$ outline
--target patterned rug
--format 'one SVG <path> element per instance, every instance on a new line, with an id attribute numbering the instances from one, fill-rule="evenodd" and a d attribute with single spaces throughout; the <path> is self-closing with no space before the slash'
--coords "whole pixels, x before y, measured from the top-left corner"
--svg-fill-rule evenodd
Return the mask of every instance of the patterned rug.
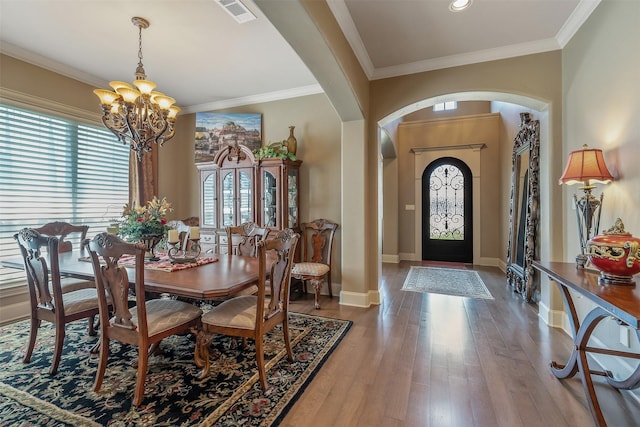
<path id="1" fill-rule="evenodd" d="M 456 296 L 486 299 L 493 299 L 493 297 L 476 271 L 460 269 L 446 268 L 411 266 L 402 288 L 403 290 L 427 293 L 433 293 Z"/>
<path id="2" fill-rule="evenodd" d="M 203 381 L 197 378 L 198 369 L 193 362 L 194 345 L 190 336 L 174 336 L 162 341 L 163 354 L 150 356 L 144 398 L 141 406 L 135 409 L 131 404 L 136 374 L 137 348 L 112 342 L 110 357 L 101 391 L 97 393 L 92 390 L 98 359 L 89 353 L 98 338 L 87 335 L 87 324 L 84 320 L 67 325 L 64 350 L 58 373 L 53 377 L 48 374 L 54 341 L 54 330 L 47 321 L 40 330 L 30 364 L 22 364 L 29 331 L 28 320 L 0 328 L 0 426 L 26 425 L 69 426 L 102 425 L 123 426 L 225 426 L 233 425 L 262 426 L 277 425 L 297 399 L 352 325 L 350 321 L 290 313 L 290 325 L 294 356 L 294 363 L 288 362 L 280 328 L 273 330 L 265 340 L 265 356 L 269 389 L 262 393 L 255 361 L 255 349 L 251 339 L 244 350 L 238 339 L 221 336 L 212 342 L 210 374 Z"/>

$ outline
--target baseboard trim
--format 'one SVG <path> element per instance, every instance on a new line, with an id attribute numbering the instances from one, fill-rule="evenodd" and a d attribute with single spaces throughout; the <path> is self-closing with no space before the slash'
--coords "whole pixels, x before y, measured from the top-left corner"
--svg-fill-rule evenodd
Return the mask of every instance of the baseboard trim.
<path id="1" fill-rule="evenodd" d="M 570 326 L 568 320 L 567 314 L 562 310 L 550 310 L 548 306 L 541 301 L 538 304 L 538 316 L 549 326 L 559 328 L 561 329 L 571 337 L 571 333 Z"/>
<path id="2" fill-rule="evenodd" d="M 2 309 L 0 311 L 0 325 L 4 325 L 28 318 L 30 311 L 30 305 L 29 301 L 21 302 L 9 305 L 2 305 Z"/>
<path id="3" fill-rule="evenodd" d="M 398 264 L 400 261 L 400 257 L 399 255 L 387 254 L 382 254 L 382 262 L 385 263 L 391 263 Z"/>
<path id="4" fill-rule="evenodd" d="M 340 305 L 352 306 L 356 307 L 367 308 L 372 305 L 376 305 L 380 304 L 380 296 L 378 290 L 373 290 L 366 293 L 353 292 L 347 291 L 340 291 Z"/>

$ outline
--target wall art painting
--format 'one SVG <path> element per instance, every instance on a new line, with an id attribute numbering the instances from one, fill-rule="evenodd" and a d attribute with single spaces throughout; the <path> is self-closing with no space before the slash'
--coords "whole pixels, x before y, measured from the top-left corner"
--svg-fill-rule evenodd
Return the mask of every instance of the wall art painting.
<path id="1" fill-rule="evenodd" d="M 262 114 L 229 113 L 220 113 L 205 112 L 196 114 L 195 145 L 195 163 L 199 163 L 212 161 L 215 155 L 224 145 L 238 143 L 246 146 L 252 150 L 261 149 L 262 141 Z"/>

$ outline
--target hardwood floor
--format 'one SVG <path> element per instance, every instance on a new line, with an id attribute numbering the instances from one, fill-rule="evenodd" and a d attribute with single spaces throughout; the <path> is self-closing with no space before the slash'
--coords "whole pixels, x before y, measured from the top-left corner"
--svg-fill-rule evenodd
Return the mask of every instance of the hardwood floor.
<path id="1" fill-rule="evenodd" d="M 338 298 L 321 297 L 321 310 L 313 310 L 313 296 L 309 294 L 291 304 L 292 311 L 353 320 L 353 326 L 282 422 L 282 426 L 391 426 L 498 427 L 535 426 L 554 427 L 594 426 L 579 377 L 561 381 L 551 374 L 548 363 L 552 360 L 564 363 L 570 353 L 572 341 L 563 331 L 549 327 L 537 318 L 537 307 L 525 303 L 507 287 L 504 274 L 497 268 L 475 267 L 495 299 L 485 300 L 401 291 L 409 266 L 420 264 L 403 262 L 399 264 L 384 264 L 381 290 L 382 305 L 365 309 L 338 305 Z M 596 378 L 597 392 L 609 427 L 640 426 L 640 404 L 625 391 L 617 392 Z"/>

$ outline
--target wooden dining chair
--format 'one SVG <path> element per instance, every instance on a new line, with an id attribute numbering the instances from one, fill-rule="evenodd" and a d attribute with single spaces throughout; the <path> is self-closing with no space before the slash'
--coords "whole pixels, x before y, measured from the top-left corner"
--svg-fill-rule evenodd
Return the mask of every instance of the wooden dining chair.
<path id="1" fill-rule="evenodd" d="M 33 229 L 41 234 L 59 238 L 58 253 L 69 252 L 73 250 L 73 243 L 66 239 L 70 237 L 78 241 L 78 248 L 83 254 L 86 237 L 90 226 L 85 225 L 74 225 L 67 222 L 59 221 L 54 221 Z M 63 293 L 81 289 L 95 288 L 95 281 L 79 279 L 71 277 L 67 277 L 61 274 L 60 284 Z M 88 332 L 90 336 L 96 336 L 96 327 L 93 316 L 88 319 Z"/>
<path id="2" fill-rule="evenodd" d="M 294 361 L 290 342 L 288 316 L 290 277 L 294 254 L 299 235 L 289 229 L 279 231 L 274 238 L 258 242 L 257 247 L 259 262 L 259 272 L 258 293 L 254 295 L 243 295 L 232 298 L 214 307 L 202 316 L 202 330 L 198 333 L 195 356 L 196 364 L 202 368 L 200 378 L 206 377 L 210 371 L 209 346 L 215 334 L 253 339 L 255 343 L 256 362 L 263 391 L 267 389 L 263 347 L 264 335 L 278 325 L 282 325 L 283 337 L 289 361 Z M 267 287 L 269 286 L 271 297 L 267 299 Z"/>
<path id="3" fill-rule="evenodd" d="M 57 237 L 44 235 L 34 229 L 24 228 L 14 235 L 19 247 L 24 262 L 24 266 L 30 297 L 31 320 L 29 341 L 23 362 L 29 364 L 36 341 L 37 333 L 42 321 L 47 321 L 55 324 L 55 340 L 52 363 L 49 373 L 53 375 L 57 372 L 63 349 L 65 334 L 65 325 L 70 322 L 85 318 L 92 318 L 98 314 L 98 296 L 95 288 L 87 288 L 71 290 L 63 293 L 59 268 L 59 245 L 60 241 Z M 47 256 L 43 255 L 43 249 L 46 249 Z"/>
<path id="4" fill-rule="evenodd" d="M 328 286 L 329 297 L 332 297 L 332 289 L 331 274 L 333 243 L 338 224 L 325 219 L 319 219 L 306 223 L 301 223 L 301 261 L 295 264 L 292 271 L 292 277 L 302 281 L 304 285 L 304 291 L 306 294 L 306 282 L 310 281 L 314 289 L 315 295 L 315 308 L 320 309 L 319 298 L 322 285 L 325 281 Z"/>
<path id="5" fill-rule="evenodd" d="M 189 303 L 172 299 L 157 299 L 145 300 L 144 267 L 145 248 L 140 245 L 125 242 L 116 236 L 105 233 L 99 233 L 89 243 L 89 251 L 96 280 L 99 302 L 100 321 L 101 325 L 99 362 L 94 385 L 94 391 L 99 392 L 103 381 L 108 360 L 110 340 L 115 340 L 138 347 L 137 375 L 133 398 L 133 406 L 139 406 L 142 402 L 148 365 L 149 347 L 172 335 L 199 329 L 202 310 Z M 135 255 L 135 307 L 128 308 L 129 280 L 126 268 L 118 265 L 118 260 L 124 255 Z M 108 307 L 108 297 L 113 301 L 113 316 Z"/>

